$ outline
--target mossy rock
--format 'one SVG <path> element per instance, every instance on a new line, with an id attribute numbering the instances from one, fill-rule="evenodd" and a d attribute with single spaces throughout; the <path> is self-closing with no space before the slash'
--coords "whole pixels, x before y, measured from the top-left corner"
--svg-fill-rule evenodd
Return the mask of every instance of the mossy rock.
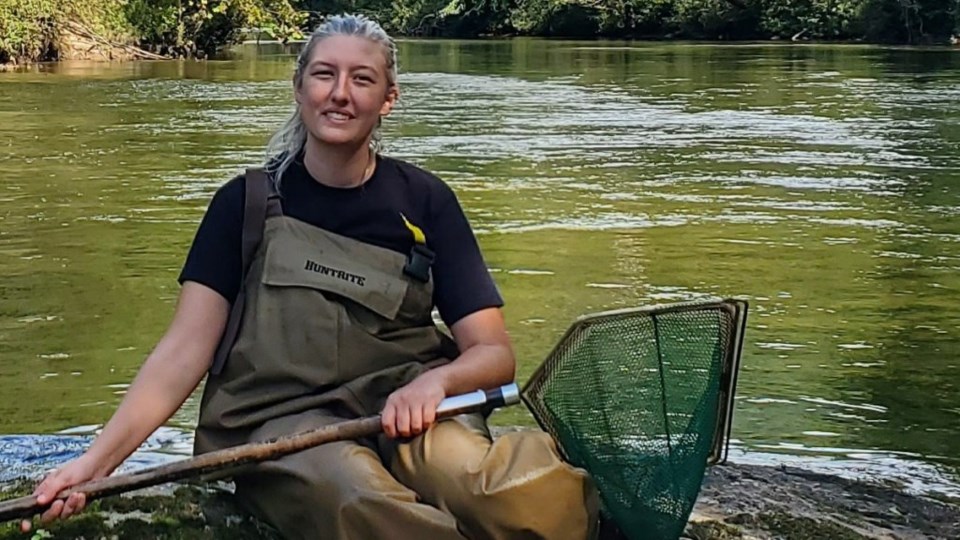
<path id="1" fill-rule="evenodd" d="M 706 520 L 701 521 L 691 521 L 687 526 L 684 533 L 685 537 L 694 540 L 740 540 L 744 538 L 742 532 L 736 527 L 720 521 Z"/>
<path id="2" fill-rule="evenodd" d="M 82 539 L 87 540 L 140 539 L 175 540 L 279 540 L 279 536 L 273 529 L 250 516 L 236 505 L 230 493 L 223 486 L 179 485 L 151 489 L 93 502 L 81 515 L 45 526 L 34 520 L 35 531 L 27 534 L 20 532 L 18 523 L 13 522 L 0 525 L 0 540 Z M 19 486 L 3 492 L 3 499 L 28 494 L 32 488 Z"/>
<path id="3" fill-rule="evenodd" d="M 685 537 L 694 540 L 740 540 L 753 538 L 803 540 L 854 540 L 901 537 L 914 538 L 960 538 L 960 508 L 953 501 L 937 501 L 905 492 L 901 486 L 869 484 L 787 468 L 738 465 L 727 465 L 710 468 Z M 20 533 L 17 523 L 0 524 L 0 540 L 84 539 L 89 540 L 155 539 L 164 540 L 279 540 L 279 536 L 273 529 L 251 517 L 236 505 L 228 483 L 166 485 L 95 502 L 81 515 L 30 534 Z M 3 500 L 28 494 L 34 489 L 32 483 L 23 482 L 3 488 L 0 496 Z M 613 534 L 606 537 L 622 539 L 622 535 Z"/>
<path id="4" fill-rule="evenodd" d="M 836 522 L 825 516 L 818 518 L 802 516 L 795 516 L 782 512 L 770 512 L 753 515 L 743 514 L 735 516 L 726 520 L 727 525 L 741 526 L 753 530 L 762 530 L 771 533 L 774 537 L 795 540 L 869 540 L 876 537 L 859 533 L 850 527 Z"/>

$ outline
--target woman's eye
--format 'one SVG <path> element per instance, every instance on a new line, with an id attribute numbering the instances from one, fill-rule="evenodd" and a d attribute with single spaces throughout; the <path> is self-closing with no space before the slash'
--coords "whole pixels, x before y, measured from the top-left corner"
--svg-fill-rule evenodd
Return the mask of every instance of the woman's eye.
<path id="1" fill-rule="evenodd" d="M 333 76 L 333 75 L 332 71 L 326 70 L 324 70 L 314 71 L 313 76 L 320 77 L 329 77 Z"/>
<path id="2" fill-rule="evenodd" d="M 355 79 L 363 83 L 367 84 L 371 84 L 374 82 L 372 77 L 364 75 L 360 75 L 355 77 Z"/>

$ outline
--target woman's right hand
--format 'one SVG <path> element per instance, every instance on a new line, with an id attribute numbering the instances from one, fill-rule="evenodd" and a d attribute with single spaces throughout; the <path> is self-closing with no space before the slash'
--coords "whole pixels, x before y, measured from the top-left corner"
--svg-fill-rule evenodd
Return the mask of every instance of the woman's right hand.
<path id="1" fill-rule="evenodd" d="M 56 495 L 63 490 L 89 480 L 104 476 L 103 474 L 97 474 L 97 464 L 87 453 L 46 475 L 44 479 L 35 489 L 33 495 L 37 497 L 37 503 L 44 505 L 54 501 L 41 517 L 41 523 L 48 523 L 58 518 L 63 519 L 80 512 L 86 505 L 86 496 L 82 493 L 73 493 L 66 500 L 55 499 Z M 28 533 L 31 529 L 32 525 L 30 520 L 23 520 L 21 524 L 21 530 Z"/>

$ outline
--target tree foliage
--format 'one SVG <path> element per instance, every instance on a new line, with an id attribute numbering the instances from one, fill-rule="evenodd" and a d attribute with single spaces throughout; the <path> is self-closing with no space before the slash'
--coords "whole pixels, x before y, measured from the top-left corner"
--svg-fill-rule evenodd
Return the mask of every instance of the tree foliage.
<path id="1" fill-rule="evenodd" d="M 99 34 L 109 38 L 121 37 L 129 34 L 129 29 L 120 4 L 114 0 L 0 0 L 0 63 L 21 60 L 45 59 L 54 56 L 59 34 L 59 29 L 66 20 L 83 23 Z"/>
<path id="2" fill-rule="evenodd" d="M 127 17 L 140 36 L 142 45 L 170 54 L 205 56 L 211 54 L 224 45 L 238 41 L 245 31 L 255 29 L 273 39 L 296 39 L 302 37 L 301 26 L 306 22 L 306 15 L 297 9 L 287 0 L 129 0 L 126 9 Z"/>
<path id="3" fill-rule="evenodd" d="M 678 38 L 703 39 L 803 39 L 856 40 L 914 43 L 945 42 L 960 29 L 960 0 L 699 0 L 0 0 L 0 62 L 15 58 L 39 58 L 50 52 L 59 24 L 66 18 L 81 20 L 113 35 L 128 35 L 142 46 L 170 54 L 205 56 L 247 34 L 282 40 L 296 39 L 328 14 L 348 12 L 368 14 L 394 34 L 457 37 L 516 34 L 559 37 Z"/>
<path id="4" fill-rule="evenodd" d="M 207 56 L 221 47 L 238 41 L 246 31 L 255 29 L 258 34 L 277 39 L 300 39 L 308 15 L 300 9 L 300 3 L 289 0 L 0 0 L 0 63 L 15 60 L 40 60 L 56 56 L 57 41 L 68 21 L 80 23 L 109 39 L 133 43 L 168 54 L 190 56 Z"/>
<path id="5" fill-rule="evenodd" d="M 699 39 L 754 39 L 781 38 L 886 41 L 909 43 L 944 42 L 960 27 L 960 0 L 794 0 L 787 2 L 780 0 L 519 0 L 500 12 L 504 20 L 503 26 L 511 27 L 521 33 L 556 36 L 582 34 L 610 37 L 679 37 Z"/>

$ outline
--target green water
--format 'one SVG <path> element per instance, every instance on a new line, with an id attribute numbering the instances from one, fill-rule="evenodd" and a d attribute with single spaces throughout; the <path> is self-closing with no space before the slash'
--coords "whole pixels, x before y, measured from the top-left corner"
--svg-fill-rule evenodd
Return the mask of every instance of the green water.
<path id="1" fill-rule="evenodd" d="M 960 471 L 960 161 L 960 51 L 847 46 L 665 44 L 518 40 L 510 41 L 402 41 L 401 105 L 386 124 L 387 153 L 421 164 L 445 178 L 458 193 L 479 236 L 491 269 L 508 303 L 505 310 L 525 380 L 573 319 L 586 312 L 714 295 L 747 297 L 751 309 L 734 432 L 734 459 L 799 462 L 900 479 L 919 485 L 958 482 Z M 221 61 L 48 65 L 0 76 L 0 435 L 91 432 L 108 419 L 143 358 L 165 329 L 178 291 L 176 275 L 212 191 L 244 167 L 258 163 L 266 139 L 290 109 L 291 48 L 247 46 Z M 188 428 L 195 420 L 197 402 L 193 398 L 169 425 Z M 498 416 L 500 423 L 530 422 L 517 411 Z"/>

